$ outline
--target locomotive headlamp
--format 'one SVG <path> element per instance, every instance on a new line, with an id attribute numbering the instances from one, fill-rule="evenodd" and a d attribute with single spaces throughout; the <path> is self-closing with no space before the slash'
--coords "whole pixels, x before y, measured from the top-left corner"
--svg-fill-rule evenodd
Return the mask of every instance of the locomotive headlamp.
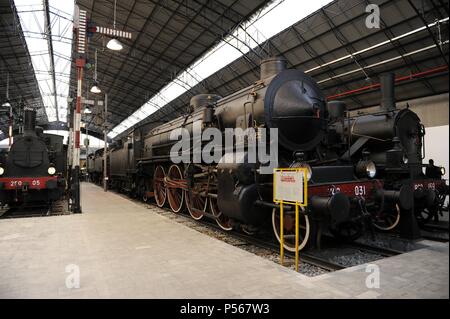
<path id="1" fill-rule="evenodd" d="M 408 158 L 406 154 L 403 154 L 402 160 L 404 164 L 408 164 Z"/>
<path id="2" fill-rule="evenodd" d="M 303 163 L 303 167 L 306 168 L 307 172 L 307 179 L 309 182 L 312 176 L 312 170 L 310 165 L 305 163 L 304 165 Z"/>
<path id="3" fill-rule="evenodd" d="M 297 162 L 290 167 L 295 168 L 304 168 L 306 169 L 306 173 L 307 179 L 309 182 L 312 176 L 312 170 L 310 165 L 306 163 L 299 163 Z"/>
<path id="4" fill-rule="evenodd" d="M 0 167 L 0 176 L 4 174 L 4 170 L 5 171 L 3 167 Z"/>
<path id="5" fill-rule="evenodd" d="M 56 172 L 56 168 L 54 166 L 50 166 L 48 169 L 48 174 L 50 175 L 54 175 Z"/>
<path id="6" fill-rule="evenodd" d="M 376 166 L 374 162 L 370 160 L 363 160 L 357 163 L 356 170 L 357 175 L 361 177 L 365 177 L 366 176 L 370 178 L 374 178 L 376 174 Z"/>
<path id="7" fill-rule="evenodd" d="M 367 163 L 366 170 L 367 176 L 370 178 L 374 178 L 376 174 L 376 166 L 374 162 L 372 161 L 368 161 Z"/>
<path id="8" fill-rule="evenodd" d="M 443 177 L 446 173 L 445 167 L 440 167 L 440 172 Z M 3 168 L 0 168 L 0 175 L 2 175 L 3 174 L 1 170 Z"/>

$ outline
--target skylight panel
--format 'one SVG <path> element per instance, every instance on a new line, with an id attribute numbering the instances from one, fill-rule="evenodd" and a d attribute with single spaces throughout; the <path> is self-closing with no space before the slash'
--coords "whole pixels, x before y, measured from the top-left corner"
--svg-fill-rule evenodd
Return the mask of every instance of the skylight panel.
<path id="1" fill-rule="evenodd" d="M 71 45 L 73 29 L 72 23 L 74 7 L 73 1 L 65 1 L 49 0 L 50 10 L 50 19 L 55 67 L 56 83 L 56 105 L 50 65 L 50 59 L 47 42 L 47 35 L 45 31 L 44 7 L 42 0 L 14 0 L 17 9 L 20 22 L 25 38 L 35 72 L 45 109 L 49 122 L 57 121 L 56 108 L 58 106 L 59 120 L 66 123 L 67 115 L 67 97 L 69 90 L 69 85 L 71 58 Z"/>

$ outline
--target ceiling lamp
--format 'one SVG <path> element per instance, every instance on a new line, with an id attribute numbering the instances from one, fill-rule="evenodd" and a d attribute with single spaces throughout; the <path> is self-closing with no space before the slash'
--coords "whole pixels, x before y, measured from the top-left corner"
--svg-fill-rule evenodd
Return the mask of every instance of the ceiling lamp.
<path id="1" fill-rule="evenodd" d="M 83 112 L 85 114 L 91 114 L 92 112 L 89 107 L 90 106 L 86 106 Z M 91 87 L 91 91 L 92 93 L 92 89 Z M 93 88 L 96 87 L 95 85 Z M 98 86 L 97 89 L 99 89 Z M 102 91 L 98 92 L 99 93 Z M 95 91 L 94 93 L 96 93 Z"/>
<path id="2" fill-rule="evenodd" d="M 110 40 L 109 40 L 106 46 L 107 46 L 108 49 L 116 51 L 119 51 L 123 49 L 123 46 L 118 39 L 114 38 Z"/>
<path id="3" fill-rule="evenodd" d="M 9 101 L 7 101 L 3 103 L 2 106 L 2 107 L 9 108 L 11 105 Z"/>
<path id="4" fill-rule="evenodd" d="M 119 51 L 123 49 L 123 46 L 118 39 L 114 38 L 112 38 L 112 39 L 108 41 L 107 45 L 106 45 L 108 49 L 116 51 Z M 114 2 L 114 11 L 113 22 L 113 26 L 114 32 L 116 29 L 116 0 Z"/>
<path id="5" fill-rule="evenodd" d="M 100 88 L 99 87 L 97 82 L 94 82 L 94 85 L 91 87 L 90 92 L 93 93 L 98 94 L 102 92 Z"/>
<path id="6" fill-rule="evenodd" d="M 9 101 L 9 72 L 7 73 L 6 88 L 6 101 L 2 103 L 2 107 L 6 108 L 10 108 L 11 106 L 10 102 Z"/>
<path id="7" fill-rule="evenodd" d="M 101 93 L 101 90 L 98 85 L 97 78 L 97 48 L 95 51 L 95 60 L 94 77 L 94 83 L 90 90 L 91 93 L 93 93 L 97 94 Z"/>

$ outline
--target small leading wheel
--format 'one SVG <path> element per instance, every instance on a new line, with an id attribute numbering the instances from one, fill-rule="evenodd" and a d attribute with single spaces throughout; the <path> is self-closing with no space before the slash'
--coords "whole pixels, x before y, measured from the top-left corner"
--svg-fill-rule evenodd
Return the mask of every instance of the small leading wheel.
<path id="1" fill-rule="evenodd" d="M 295 252 L 295 215 L 291 213 L 291 210 L 288 214 L 286 211 L 283 215 L 284 242 L 284 249 L 291 252 Z M 308 216 L 301 213 L 299 215 L 299 244 L 298 249 L 299 251 L 305 248 L 308 242 L 310 234 L 310 224 Z M 274 208 L 272 214 L 272 222 L 273 230 L 278 242 L 280 243 L 280 214 L 278 209 Z M 304 212 L 304 208 L 300 207 L 300 211 Z"/>
<path id="2" fill-rule="evenodd" d="M 158 165 L 155 170 L 153 180 L 153 185 L 155 200 L 158 207 L 163 207 L 166 201 L 167 193 L 165 185 L 165 172 L 163 167 L 159 165 Z"/>
<path id="3" fill-rule="evenodd" d="M 178 213 L 182 209 L 184 198 L 184 194 L 185 192 L 181 186 L 181 184 L 183 181 L 183 175 L 178 165 L 172 165 L 169 169 L 166 179 L 168 199 L 169 205 L 174 213 Z"/>
<path id="4" fill-rule="evenodd" d="M 211 212 L 215 218 L 218 225 L 223 229 L 227 231 L 231 231 L 233 228 L 231 224 L 231 220 L 221 212 L 218 206 L 217 202 L 217 198 L 213 197 L 210 197 L 210 200 L 209 200 Z"/>
<path id="5" fill-rule="evenodd" d="M 376 215 L 373 219 L 373 225 L 378 229 L 384 231 L 388 231 L 394 229 L 398 224 L 400 220 L 400 209 L 397 203 L 394 207 L 385 211 L 383 211 Z"/>

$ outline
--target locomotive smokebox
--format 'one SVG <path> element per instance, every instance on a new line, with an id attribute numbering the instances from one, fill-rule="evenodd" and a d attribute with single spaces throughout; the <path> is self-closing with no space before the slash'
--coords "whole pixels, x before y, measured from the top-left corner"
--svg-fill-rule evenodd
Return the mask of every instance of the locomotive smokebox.
<path id="1" fill-rule="evenodd" d="M 24 133 L 35 133 L 36 121 L 36 112 L 34 109 L 26 108 L 24 110 Z"/>
<path id="2" fill-rule="evenodd" d="M 392 73 L 385 73 L 387 74 L 383 74 L 380 76 L 381 96 L 381 102 L 380 106 L 383 111 L 392 111 L 396 109 L 395 100 L 395 81 L 394 74 Z"/>
<path id="3" fill-rule="evenodd" d="M 285 59 L 281 57 L 271 57 L 273 58 L 269 58 L 262 61 L 260 67 L 260 79 L 262 80 L 276 75 L 280 73 L 284 70 L 286 69 L 286 65 L 287 63 L 286 59 Z"/>

